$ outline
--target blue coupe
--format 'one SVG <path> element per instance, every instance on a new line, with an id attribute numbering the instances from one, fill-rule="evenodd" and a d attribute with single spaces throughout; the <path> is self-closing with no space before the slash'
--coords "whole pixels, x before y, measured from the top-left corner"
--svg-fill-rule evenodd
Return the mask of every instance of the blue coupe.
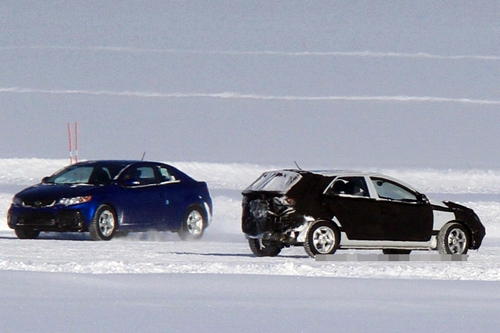
<path id="1" fill-rule="evenodd" d="M 117 232 L 125 234 L 131 231 L 162 230 L 177 232 L 182 240 L 200 239 L 212 216 L 212 202 L 206 183 L 195 180 L 179 170 L 169 165 L 155 162 L 116 160 L 105 160 L 101 161 L 86 161 L 67 166 L 49 177 L 45 177 L 41 183 L 25 189 L 14 196 L 12 204 L 8 212 L 8 224 L 20 239 L 36 239 L 42 231 L 59 232 L 89 232 L 93 240 L 110 240 Z"/>

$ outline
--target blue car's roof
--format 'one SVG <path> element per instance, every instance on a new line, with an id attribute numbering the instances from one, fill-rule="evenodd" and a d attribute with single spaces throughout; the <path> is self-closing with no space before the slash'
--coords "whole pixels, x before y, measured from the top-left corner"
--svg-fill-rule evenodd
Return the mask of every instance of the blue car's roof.
<path id="1" fill-rule="evenodd" d="M 150 161 L 136 160 L 90 160 L 86 161 L 82 161 L 62 168 L 64 169 L 71 166 L 78 165 L 115 165 L 124 167 L 132 164 L 139 163 L 148 163 L 164 165 L 168 166 L 171 169 L 175 171 L 175 176 L 179 179 L 185 181 L 195 181 L 194 179 L 182 171 L 171 165 L 163 162 Z"/>
<path id="2" fill-rule="evenodd" d="M 89 161 L 84 161 L 76 163 L 77 164 L 113 164 L 117 165 L 124 164 L 129 164 L 143 162 L 147 162 L 149 161 L 131 160 L 87 160 Z M 150 162 L 153 163 L 160 163 L 158 162 Z"/>

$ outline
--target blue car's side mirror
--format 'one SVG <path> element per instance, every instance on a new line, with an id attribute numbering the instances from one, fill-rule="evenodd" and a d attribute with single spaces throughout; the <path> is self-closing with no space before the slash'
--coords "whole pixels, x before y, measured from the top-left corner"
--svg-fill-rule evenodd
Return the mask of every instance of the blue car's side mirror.
<path id="1" fill-rule="evenodd" d="M 132 179 L 127 179 L 122 182 L 121 185 L 125 187 L 131 187 L 140 185 L 140 182 L 138 180 Z"/>

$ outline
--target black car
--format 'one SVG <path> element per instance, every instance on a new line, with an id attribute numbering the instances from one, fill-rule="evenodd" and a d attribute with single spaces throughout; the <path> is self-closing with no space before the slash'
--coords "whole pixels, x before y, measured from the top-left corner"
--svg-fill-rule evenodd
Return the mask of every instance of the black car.
<path id="1" fill-rule="evenodd" d="M 413 250 L 437 250 L 443 254 L 466 254 L 469 249 L 478 249 L 485 235 L 485 228 L 473 210 L 461 205 L 448 201 L 440 202 L 430 202 L 426 196 L 404 183 L 384 175 L 349 171 L 309 171 L 293 169 L 265 172 L 256 181 L 243 191 L 242 230 L 246 235 L 251 251 L 258 256 L 277 256 L 284 247 L 295 246 L 303 246 L 308 254 L 313 257 L 317 254 L 332 254 L 338 249 L 382 249 L 384 254 L 408 254 Z"/>

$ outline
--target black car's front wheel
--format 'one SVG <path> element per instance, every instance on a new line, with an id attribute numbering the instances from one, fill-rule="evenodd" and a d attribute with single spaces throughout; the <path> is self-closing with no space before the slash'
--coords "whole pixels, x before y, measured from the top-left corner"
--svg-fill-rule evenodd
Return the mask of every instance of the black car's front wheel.
<path id="1" fill-rule="evenodd" d="M 40 232 L 41 231 L 25 228 L 19 228 L 19 227 L 15 229 L 16 236 L 20 239 L 35 239 L 39 236 Z"/>
<path id="2" fill-rule="evenodd" d="M 90 236 L 94 240 L 104 240 L 106 241 L 112 239 L 115 234 L 117 227 L 117 220 L 116 215 L 114 211 L 110 206 L 106 205 L 101 205 L 97 210 L 93 218 L 89 227 Z"/>
<path id="3" fill-rule="evenodd" d="M 197 206 L 192 206 L 187 209 L 183 219 L 181 228 L 178 233 L 179 237 L 183 240 L 197 240 L 202 238 L 206 224 L 206 218 L 204 213 L 202 209 Z"/>
<path id="4" fill-rule="evenodd" d="M 333 254 L 337 249 L 339 245 L 340 235 L 339 231 L 336 225 L 330 222 L 324 221 L 319 221 L 312 223 L 307 232 L 306 239 L 304 245 L 305 250 L 308 255 L 314 258 L 318 254 Z"/>
<path id="5" fill-rule="evenodd" d="M 468 252 L 469 244 L 469 234 L 466 228 L 462 225 L 456 222 L 452 222 L 445 225 L 441 230 L 438 235 L 437 240 L 437 245 L 439 253 L 444 254 L 465 254 Z"/>
<path id="6" fill-rule="evenodd" d="M 249 246 L 253 254 L 257 256 L 258 257 L 273 257 L 278 255 L 281 251 L 281 247 L 274 245 L 268 244 L 268 242 L 264 240 L 259 239 L 249 238 L 248 240 Z"/>

